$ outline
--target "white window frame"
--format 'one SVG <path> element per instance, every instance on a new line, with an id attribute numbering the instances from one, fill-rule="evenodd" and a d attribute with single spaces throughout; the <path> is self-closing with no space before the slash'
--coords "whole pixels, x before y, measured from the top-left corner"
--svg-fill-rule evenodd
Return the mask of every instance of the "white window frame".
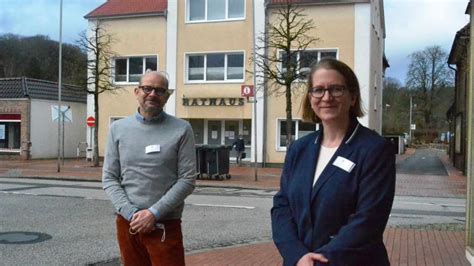
<path id="1" fill-rule="evenodd" d="M 297 64 L 297 69 L 299 70 L 300 60 L 301 56 L 301 52 L 308 51 L 316 51 L 318 52 L 318 56 L 317 60 L 320 61 L 321 59 L 321 53 L 328 52 L 335 52 L 336 54 L 336 59 L 339 60 L 339 48 L 308 48 L 307 50 L 301 51 L 297 53 L 297 60 L 296 58 Z M 283 50 L 279 50 L 278 52 L 278 56 L 281 61 L 282 59 L 282 55 L 284 51 Z M 279 71 L 282 72 L 283 70 L 283 62 L 280 62 L 278 68 L 279 66 Z M 305 82 L 308 80 L 304 79 L 299 79 L 294 82 Z M 299 75 L 299 71 L 297 72 Z M 296 50 L 291 50 L 294 51 Z"/>
<path id="2" fill-rule="evenodd" d="M 111 80 L 113 84 L 122 85 L 135 85 L 139 83 L 140 82 L 130 82 L 129 79 L 130 74 L 129 71 L 129 62 L 130 58 L 141 57 L 142 57 L 142 75 L 145 74 L 146 68 L 146 58 L 149 58 L 156 57 L 157 64 L 157 68 L 156 71 L 159 71 L 159 55 L 155 55 L 151 54 L 152 55 L 146 54 L 148 55 L 139 55 L 119 56 L 115 57 L 110 60 L 112 60 L 111 67 L 112 65 L 112 70 Z M 115 71 L 115 64 L 117 59 L 127 59 L 126 73 L 126 81 L 115 81 L 115 76 L 116 78 Z"/>
<path id="3" fill-rule="evenodd" d="M 278 117 L 280 118 L 276 118 L 276 135 L 275 146 L 275 150 L 281 152 L 286 152 L 286 146 L 281 146 L 280 139 L 280 135 L 281 129 L 280 125 L 281 121 L 286 121 L 286 118 L 284 118 Z M 295 131 L 294 140 L 295 142 L 298 138 L 299 140 L 299 124 L 300 122 L 304 122 L 301 118 L 297 118 L 292 120 L 295 122 Z M 315 126 L 315 131 L 319 130 L 319 124 L 316 123 Z"/>
<path id="4" fill-rule="evenodd" d="M 246 4 L 247 0 L 243 0 L 244 6 L 243 13 L 243 17 L 239 18 L 228 18 L 228 0 L 222 0 L 220 1 L 225 1 L 225 19 L 208 20 L 207 17 L 208 16 L 207 11 L 208 0 L 203 0 L 205 1 L 204 14 L 205 19 L 203 20 L 190 20 L 190 0 L 186 0 L 186 6 L 185 23 L 189 24 L 200 23 L 224 22 L 233 21 L 238 21 L 245 20 L 246 18 Z"/>
<path id="5" fill-rule="evenodd" d="M 184 73 L 185 73 L 184 78 L 184 83 L 187 84 L 218 83 L 241 83 L 245 81 L 246 59 L 245 61 L 246 55 L 244 50 L 240 50 L 236 51 L 221 51 L 203 52 L 205 53 L 200 52 L 186 53 L 184 55 L 184 68 L 185 66 Z M 207 55 L 211 55 L 213 54 L 225 54 L 224 63 L 224 80 L 207 80 Z M 242 72 L 243 76 L 242 79 L 227 79 L 228 64 L 227 60 L 227 56 L 234 54 L 243 54 L 243 68 Z M 200 56 L 198 55 L 204 56 L 204 80 L 188 80 L 189 64 L 189 56 Z"/>

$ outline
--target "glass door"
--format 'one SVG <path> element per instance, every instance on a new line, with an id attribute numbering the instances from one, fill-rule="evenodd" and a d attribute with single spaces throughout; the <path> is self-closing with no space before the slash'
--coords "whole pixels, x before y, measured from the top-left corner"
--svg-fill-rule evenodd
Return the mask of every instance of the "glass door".
<path id="1" fill-rule="evenodd" d="M 206 142 L 210 145 L 221 145 L 222 136 L 221 135 L 221 121 L 215 121 L 209 120 L 208 123 L 208 142 Z"/>

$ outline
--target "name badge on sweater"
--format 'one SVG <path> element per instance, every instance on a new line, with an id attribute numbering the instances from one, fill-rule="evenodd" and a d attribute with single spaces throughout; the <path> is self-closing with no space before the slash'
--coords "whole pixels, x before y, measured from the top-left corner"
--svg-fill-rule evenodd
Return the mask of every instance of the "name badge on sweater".
<path id="1" fill-rule="evenodd" d="M 356 164 L 347 159 L 340 156 L 339 155 L 333 163 L 334 166 L 336 166 L 349 173 L 351 172 L 355 165 Z"/>
<path id="2" fill-rule="evenodd" d="M 160 145 L 150 145 L 145 148 L 145 153 L 148 154 L 158 152 L 160 152 Z"/>

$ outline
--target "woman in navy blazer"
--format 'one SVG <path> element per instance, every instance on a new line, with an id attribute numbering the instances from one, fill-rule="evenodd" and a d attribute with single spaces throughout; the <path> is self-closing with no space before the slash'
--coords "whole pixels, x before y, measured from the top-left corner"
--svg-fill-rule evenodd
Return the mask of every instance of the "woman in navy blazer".
<path id="1" fill-rule="evenodd" d="M 390 264 L 383 241 L 383 235 L 393 203 L 395 186 L 395 155 L 392 146 L 375 132 L 359 124 L 356 117 L 362 117 L 359 83 L 353 71 L 346 64 L 334 59 L 323 59 L 312 68 L 309 76 L 307 94 L 303 102 L 303 119 L 323 124 L 321 129 L 294 142 L 288 150 L 281 178 L 281 188 L 274 198 L 274 204 L 271 212 L 273 239 L 284 260 L 284 265 L 368 265 L 381 266 Z"/>

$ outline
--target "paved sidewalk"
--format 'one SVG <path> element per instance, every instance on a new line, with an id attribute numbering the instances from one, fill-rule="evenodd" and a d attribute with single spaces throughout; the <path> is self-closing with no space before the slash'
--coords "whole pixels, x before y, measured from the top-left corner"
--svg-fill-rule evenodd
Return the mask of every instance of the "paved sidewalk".
<path id="1" fill-rule="evenodd" d="M 81 159 L 67 159 L 60 166 L 60 172 L 57 172 L 57 160 L 31 160 L 27 161 L 13 160 L 0 160 L 0 177 L 18 177 L 41 178 L 59 179 L 68 180 L 97 181 L 101 181 L 102 167 L 93 167 L 91 162 Z M 230 169 L 231 179 L 222 181 L 218 180 L 197 180 L 197 186 L 238 187 L 277 190 L 279 187 L 281 168 L 258 168 L 258 181 L 255 181 L 255 168 L 247 166 L 240 167 L 231 165 Z"/>
<path id="2" fill-rule="evenodd" d="M 384 240 L 386 244 L 392 265 L 469 265 L 464 255 L 464 232 L 462 228 L 456 228 L 448 230 L 442 226 L 435 228 L 429 227 L 416 229 L 408 228 L 389 228 L 385 231 Z M 0 177 L 29 177 L 97 181 L 101 180 L 101 167 L 91 167 L 92 163 L 81 160 L 66 160 L 59 174 L 57 170 L 57 160 L 34 160 L 30 161 L 0 160 Z M 281 259 L 273 243 L 258 243 L 247 245 L 230 247 L 204 251 L 194 251 L 186 256 L 187 265 L 281 265 Z M 420 176 L 397 174 L 396 195 L 402 195 L 441 197 L 466 197 L 466 178 L 450 164 L 446 154 L 438 152 L 439 156 L 450 176 Z M 281 170 L 280 168 L 258 168 L 258 181 L 254 181 L 254 168 L 250 166 L 238 167 L 231 165 L 230 172 L 232 179 L 221 181 L 213 180 L 197 180 L 197 186 L 239 187 L 278 190 Z M 397 162 L 401 162 L 414 153 L 414 149 L 408 149 L 405 155 L 397 155 Z"/>
<path id="3" fill-rule="evenodd" d="M 427 266 L 445 265 L 454 266 L 466 266 L 470 265 L 464 256 L 464 232 L 425 230 L 406 229 L 394 228 L 389 228 L 385 231 L 384 240 L 392 266 L 402 265 Z M 282 260 L 276 248 L 273 243 L 261 243 L 250 245 L 218 249 L 210 251 L 192 254 L 186 257 L 186 265 L 190 266 L 213 265 L 217 266 L 226 265 L 282 265 Z"/>

